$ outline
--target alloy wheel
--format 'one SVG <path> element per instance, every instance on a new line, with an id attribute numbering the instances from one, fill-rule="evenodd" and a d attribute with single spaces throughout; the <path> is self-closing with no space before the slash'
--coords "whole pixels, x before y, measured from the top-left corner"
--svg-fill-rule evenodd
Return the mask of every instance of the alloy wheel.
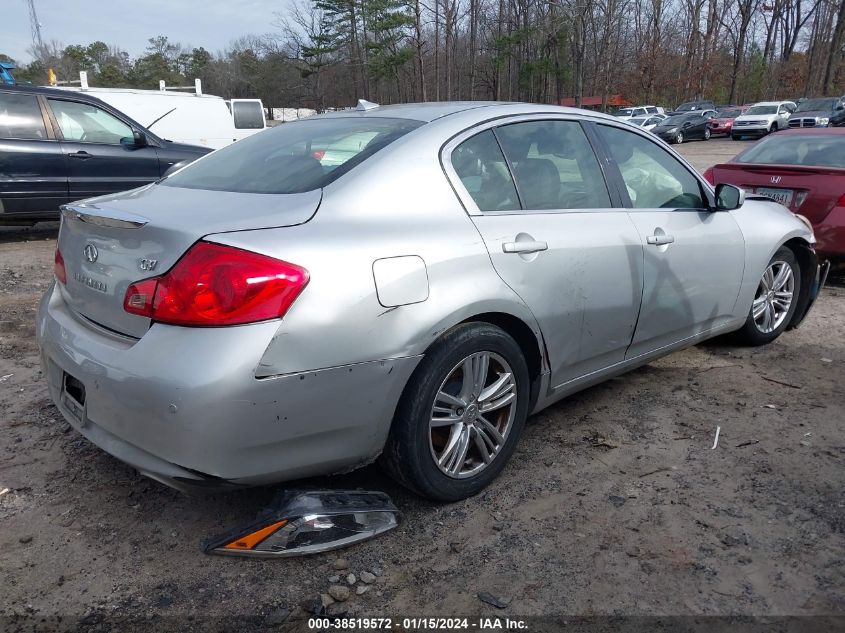
<path id="1" fill-rule="evenodd" d="M 766 335 L 780 327 L 789 312 L 793 299 L 795 280 L 792 267 L 786 261 L 775 261 L 768 266 L 760 282 L 752 306 L 752 317 L 758 330 Z"/>
<path id="2" fill-rule="evenodd" d="M 679 132 L 676 137 L 676 143 L 678 144 L 682 144 L 684 139 L 684 136 L 682 132 Z"/>
<path id="3" fill-rule="evenodd" d="M 431 455 L 440 470 L 449 477 L 461 479 L 477 475 L 495 460 L 505 444 L 515 418 L 517 399 L 517 386 L 512 368 L 502 356 L 493 352 L 481 351 L 469 355 L 453 367 L 439 388 L 431 410 L 429 435 Z"/>
<path id="4" fill-rule="evenodd" d="M 704 136 L 704 140 L 709 140 L 711 137 L 711 130 L 709 129 L 705 129 Z"/>

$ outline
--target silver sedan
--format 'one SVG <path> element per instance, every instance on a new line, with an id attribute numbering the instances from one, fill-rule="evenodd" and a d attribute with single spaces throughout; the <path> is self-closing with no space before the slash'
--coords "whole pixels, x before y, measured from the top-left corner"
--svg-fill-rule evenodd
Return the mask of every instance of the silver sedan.
<path id="1" fill-rule="evenodd" d="M 553 106 L 476 102 L 384 106 L 362 103 L 359 108 L 285 124 L 219 150 L 150 186 L 65 206 L 55 260 L 55 280 L 40 304 L 37 333 L 51 396 L 66 419 L 89 440 L 150 477 L 183 490 L 259 485 L 354 469 L 378 459 L 401 484 L 435 500 L 457 500 L 479 492 L 499 474 L 514 451 L 528 416 L 574 392 L 699 341 L 732 332 L 751 345 L 767 344 L 803 319 L 823 282 L 809 223 L 773 202 L 724 184 L 714 190 L 682 159 L 654 136 L 609 116 Z"/>

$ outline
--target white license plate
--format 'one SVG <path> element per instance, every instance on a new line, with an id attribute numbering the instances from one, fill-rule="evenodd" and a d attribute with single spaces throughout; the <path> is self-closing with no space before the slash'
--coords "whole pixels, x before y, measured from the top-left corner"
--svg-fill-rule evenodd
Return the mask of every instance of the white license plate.
<path id="1" fill-rule="evenodd" d="M 758 187 L 756 193 L 770 198 L 783 205 L 788 207 L 791 203 L 793 198 L 793 190 L 789 189 Z"/>

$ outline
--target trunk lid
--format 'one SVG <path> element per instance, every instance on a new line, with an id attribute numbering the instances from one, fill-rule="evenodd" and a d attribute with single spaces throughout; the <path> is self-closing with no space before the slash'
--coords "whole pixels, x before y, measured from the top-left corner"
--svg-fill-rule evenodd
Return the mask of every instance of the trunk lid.
<path id="1" fill-rule="evenodd" d="M 129 283 L 165 273 L 196 242 L 205 236 L 216 233 L 298 225 L 306 222 L 315 214 L 321 199 L 321 190 L 294 194 L 264 194 L 236 193 L 150 185 L 130 192 L 94 198 L 64 206 L 58 244 L 67 271 L 67 286 L 58 285 L 65 301 L 74 311 L 100 326 L 138 339 L 149 329 L 150 319 L 124 312 L 123 301 Z"/>
<path id="2" fill-rule="evenodd" d="M 748 164 L 744 163 L 726 163 L 713 167 L 713 176 L 716 183 L 724 182 L 736 185 L 754 193 L 761 189 L 767 193 L 781 191 L 790 199 L 786 206 L 792 211 L 805 216 L 815 225 L 821 223 L 833 208 L 845 189 L 845 169 L 820 166 Z"/>

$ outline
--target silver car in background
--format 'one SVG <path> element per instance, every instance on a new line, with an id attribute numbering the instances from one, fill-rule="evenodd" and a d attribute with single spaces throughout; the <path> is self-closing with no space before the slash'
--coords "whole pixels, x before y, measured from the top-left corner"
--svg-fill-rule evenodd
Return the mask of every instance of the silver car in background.
<path id="1" fill-rule="evenodd" d="M 65 206 L 56 254 L 55 279 L 39 307 L 37 334 L 52 398 L 66 419 L 89 440 L 148 476 L 183 490 L 264 484 L 354 469 L 377 459 L 405 486 L 435 500 L 455 500 L 477 493 L 499 474 L 513 452 L 527 417 L 573 392 L 710 337 L 734 331 L 751 345 L 766 344 L 803 320 L 822 282 L 809 224 L 777 204 L 722 184 L 715 192 L 686 162 L 653 136 L 611 116 L 543 105 L 472 102 L 360 107 L 279 126 L 215 152 L 153 185 Z"/>

